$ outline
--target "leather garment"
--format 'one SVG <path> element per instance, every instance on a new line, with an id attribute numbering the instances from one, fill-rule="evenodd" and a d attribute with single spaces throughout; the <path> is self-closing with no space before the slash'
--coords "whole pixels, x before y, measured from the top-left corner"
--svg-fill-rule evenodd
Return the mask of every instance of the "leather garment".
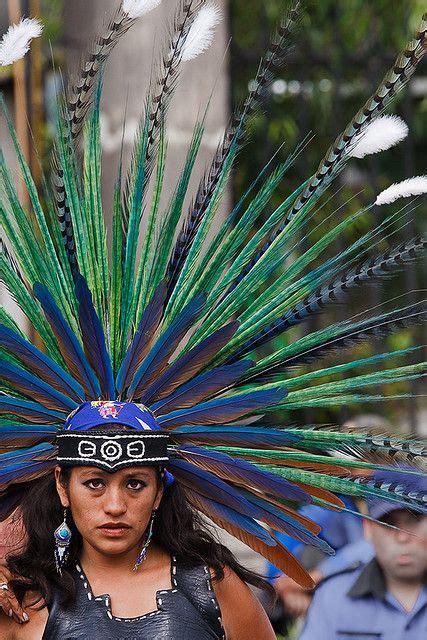
<path id="1" fill-rule="evenodd" d="M 124 619 L 112 616 L 110 598 L 108 594 L 94 597 L 86 577 L 78 565 L 73 573 L 76 584 L 76 597 L 74 603 L 68 607 L 61 605 L 60 593 L 54 592 L 47 623 L 42 640 L 224 640 L 225 636 L 221 621 L 219 606 L 212 588 L 209 569 L 203 566 L 190 568 L 182 565 L 173 558 L 171 566 L 172 572 L 172 588 L 156 592 L 157 610 L 137 618 Z"/>

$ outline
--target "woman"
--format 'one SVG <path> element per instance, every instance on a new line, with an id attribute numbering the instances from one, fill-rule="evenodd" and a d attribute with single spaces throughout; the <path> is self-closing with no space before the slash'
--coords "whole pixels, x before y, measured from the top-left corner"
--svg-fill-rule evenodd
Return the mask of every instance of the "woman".
<path id="1" fill-rule="evenodd" d="M 19 602 L 30 611 L 30 622 L 18 627 L 3 614 L 1 634 L 22 638 L 114 637 L 181 638 L 272 638 L 264 613 L 241 580 L 258 584 L 259 580 L 239 567 L 229 552 L 215 544 L 193 508 L 264 556 L 303 587 L 312 587 L 312 578 L 275 536 L 276 530 L 331 552 L 318 535 L 320 527 L 297 512 L 300 505 L 314 502 L 336 510 L 345 507 L 334 492 L 361 497 L 374 494 L 415 509 L 423 498 L 386 486 L 371 486 L 372 450 L 383 455 L 374 461 L 394 460 L 393 454 L 425 455 L 416 443 L 355 433 L 271 426 L 288 411 L 377 400 L 359 392 L 368 387 L 422 376 L 423 364 L 395 365 L 406 350 L 383 353 L 300 374 L 295 367 L 359 342 L 420 321 L 423 312 L 417 305 L 394 307 L 387 313 L 370 312 L 310 333 L 274 340 L 351 289 L 383 276 L 418 257 L 425 243 L 418 237 L 366 261 L 364 251 L 374 247 L 391 225 L 389 218 L 368 233 L 336 252 L 336 239 L 350 237 L 363 212 L 324 224 L 314 209 L 333 178 L 340 175 L 356 144 L 358 156 L 393 145 L 408 132 L 405 124 L 393 121 L 401 134 L 376 145 L 376 121 L 398 89 L 411 77 L 425 50 L 425 23 L 379 87 L 327 153 L 316 171 L 262 223 L 261 219 L 300 148 L 274 169 L 271 161 L 214 234 L 208 234 L 249 121 L 276 66 L 283 60 L 298 13 L 298 1 L 280 24 L 268 53 L 261 61 L 242 111 L 237 111 L 186 213 L 187 193 L 203 134 L 203 124 L 197 124 L 176 188 L 162 194 L 167 156 L 167 112 L 184 65 L 212 43 L 219 10 L 205 0 L 180 0 L 160 64 L 154 67 L 127 177 L 117 175 L 111 230 L 104 221 L 101 170 L 100 100 L 102 72 L 110 52 L 135 21 L 160 1 L 124 0 L 103 34 L 98 38 L 58 110 L 52 167 L 55 193 L 39 196 L 9 120 L 9 125 L 34 216 L 23 210 L 13 179 L 1 153 L 1 216 L 14 257 L 1 244 L 2 279 L 43 345 L 30 343 L 4 309 L 0 312 L 0 522 L 21 508 L 27 535 L 26 549 L 7 560 L 16 580 L 1 579 L 0 591 L 7 613 L 15 591 Z M 10 62 L 23 55 L 39 28 L 24 20 L 1 42 L 1 59 Z M 289 261 L 313 234 L 307 226 L 315 212 L 316 240 L 306 253 Z M 381 198 L 382 203 L 413 191 L 408 184 Z M 325 451 L 356 454 L 358 460 L 323 455 Z M 417 194 L 424 188 L 424 179 L 416 181 Z M 381 362 L 385 370 L 365 371 Z"/>
<path id="2" fill-rule="evenodd" d="M 2 591 L 3 596 L 14 591 L 30 621 L 18 626 L 12 617 L 1 614 L 2 640 L 32 639 L 138 638 L 181 640 L 226 639 L 236 640 L 254 637 L 267 640 L 275 637 L 265 612 L 245 583 L 262 586 L 262 579 L 238 565 L 230 551 L 217 542 L 187 500 L 184 490 L 175 482 L 166 482 L 164 468 L 140 461 L 112 472 L 101 466 L 87 466 L 83 457 L 81 465 L 70 466 L 63 462 L 55 467 L 55 474 L 36 483 L 27 494 L 21 507 L 27 540 L 23 550 L 7 559 L 7 568 L 20 579 L 10 581 L 10 589 Z M 59 526 L 66 540 L 68 526 L 71 536 L 65 562 L 55 558 L 59 543 L 52 534 Z M 96 434 L 105 434 L 106 440 L 123 446 L 123 439 L 115 436 L 128 432 L 107 424 Z M 93 430 L 73 433 L 89 448 Z"/>

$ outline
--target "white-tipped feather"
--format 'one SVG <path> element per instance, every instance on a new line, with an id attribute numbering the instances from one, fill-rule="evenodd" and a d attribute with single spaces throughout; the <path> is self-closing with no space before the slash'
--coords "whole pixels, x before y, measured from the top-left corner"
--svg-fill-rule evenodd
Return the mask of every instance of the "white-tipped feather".
<path id="1" fill-rule="evenodd" d="M 407 137 L 409 130 L 407 124 L 400 117 L 393 115 L 386 115 L 376 119 L 368 125 L 360 135 L 356 139 L 356 143 L 350 152 L 348 156 L 359 158 L 386 150 L 397 144 Z"/>
<path id="2" fill-rule="evenodd" d="M 398 183 L 393 184 L 378 195 L 375 204 L 380 205 L 391 203 L 400 198 L 403 198 L 420 195 L 427 192 L 427 175 L 422 176 L 418 176 L 410 178 Z"/>
<path id="3" fill-rule="evenodd" d="M 18 24 L 14 24 L 10 26 L 0 42 L 0 65 L 5 66 L 9 65 L 23 58 L 28 51 L 32 39 L 41 35 L 43 27 L 39 20 L 30 18 L 23 18 Z"/>
<path id="4" fill-rule="evenodd" d="M 123 11 L 132 19 L 136 19 L 146 14 L 155 8 L 160 4 L 162 0 L 123 0 L 122 7 Z"/>
<path id="5" fill-rule="evenodd" d="M 213 40 L 215 26 L 219 23 L 222 18 L 220 10 L 215 4 L 207 4 L 200 9 L 191 26 L 189 32 L 182 50 L 182 60 L 187 61 L 195 58 L 209 47 Z"/>

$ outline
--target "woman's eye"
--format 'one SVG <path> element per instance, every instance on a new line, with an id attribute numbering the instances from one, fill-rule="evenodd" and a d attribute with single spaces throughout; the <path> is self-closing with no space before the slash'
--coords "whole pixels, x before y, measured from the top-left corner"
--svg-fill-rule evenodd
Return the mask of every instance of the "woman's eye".
<path id="1" fill-rule="evenodd" d="M 99 489 L 103 487 L 103 481 L 100 479 L 92 479 L 87 481 L 83 484 L 91 489 Z"/>
<path id="2" fill-rule="evenodd" d="M 141 480 L 135 479 L 129 479 L 127 485 L 128 487 L 133 490 L 137 490 L 141 489 L 147 485 Z"/>

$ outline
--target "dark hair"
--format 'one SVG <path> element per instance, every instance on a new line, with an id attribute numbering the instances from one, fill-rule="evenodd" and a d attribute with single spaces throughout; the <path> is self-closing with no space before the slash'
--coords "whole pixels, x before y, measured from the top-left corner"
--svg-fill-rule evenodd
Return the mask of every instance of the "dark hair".
<path id="1" fill-rule="evenodd" d="M 47 477 L 33 482 L 21 505 L 21 511 L 27 538 L 23 551 L 7 556 L 7 566 L 12 573 L 20 577 L 10 582 L 20 602 L 30 590 L 40 594 L 44 604 L 50 605 L 53 587 L 59 589 L 65 604 L 73 602 L 75 592 L 74 581 L 70 572 L 64 569 L 61 576 L 57 573 L 54 558 L 54 538 L 53 533 L 63 519 L 63 509 L 59 499 L 53 474 Z M 259 575 L 241 566 L 230 550 L 218 542 L 202 517 L 190 504 L 182 487 L 175 482 L 165 489 L 154 524 L 153 538 L 166 552 L 177 557 L 181 563 L 190 566 L 205 564 L 214 570 L 215 580 L 221 580 L 224 576 L 224 567 L 228 566 L 244 581 L 254 586 L 273 591 L 270 585 Z M 73 535 L 70 547 L 69 567 L 78 561 L 82 545 L 82 538 L 70 516 L 67 520 Z M 61 473 L 61 480 L 66 486 L 70 477 L 70 469 L 63 469 Z"/>

